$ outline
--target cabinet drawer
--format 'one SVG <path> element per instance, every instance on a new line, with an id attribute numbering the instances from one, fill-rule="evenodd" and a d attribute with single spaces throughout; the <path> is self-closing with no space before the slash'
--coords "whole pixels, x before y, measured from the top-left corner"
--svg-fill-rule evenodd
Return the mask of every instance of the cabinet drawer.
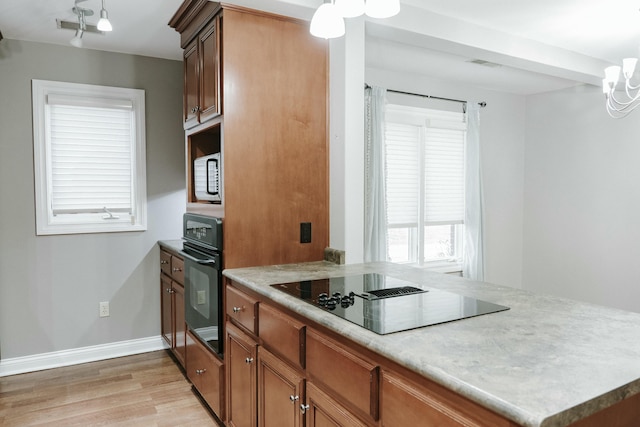
<path id="1" fill-rule="evenodd" d="M 181 284 L 184 284 L 184 260 L 175 256 L 171 256 L 171 275 L 173 279 Z"/>
<path id="2" fill-rule="evenodd" d="M 160 254 L 160 263 L 161 271 L 169 276 L 171 276 L 171 254 L 161 249 Z"/>
<path id="3" fill-rule="evenodd" d="M 224 410 L 224 367 L 223 363 L 207 350 L 201 342 L 190 332 L 187 332 L 186 365 L 187 376 L 192 383 L 198 390 L 203 398 L 220 419 L 224 419 L 223 408 Z"/>
<path id="4" fill-rule="evenodd" d="M 430 387 L 421 386 L 400 376 L 384 371 L 381 377 L 380 405 L 381 425 L 387 427 L 402 425 L 432 425 L 452 427 L 511 427 L 516 425 L 484 408 L 434 384 Z"/>
<path id="5" fill-rule="evenodd" d="M 268 305 L 259 304 L 259 335 L 265 346 L 294 365 L 304 369 L 305 365 L 305 326 L 301 323 Z"/>
<path id="6" fill-rule="evenodd" d="M 375 422 L 378 418 L 378 404 L 379 368 L 342 347 L 338 343 L 311 330 L 306 331 L 306 370 L 316 384 L 322 384 L 331 391 L 340 403 L 348 407 L 352 407 L 363 416 Z"/>
<path id="7" fill-rule="evenodd" d="M 255 335 L 257 332 L 257 312 L 258 302 L 254 299 L 246 294 L 232 287 L 228 286 L 226 288 L 226 312 L 230 319 L 242 326 Z"/>

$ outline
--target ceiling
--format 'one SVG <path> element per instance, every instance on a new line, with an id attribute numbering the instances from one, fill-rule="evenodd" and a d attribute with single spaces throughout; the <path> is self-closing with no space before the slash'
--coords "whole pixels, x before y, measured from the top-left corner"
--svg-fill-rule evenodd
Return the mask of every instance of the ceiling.
<path id="1" fill-rule="evenodd" d="M 560 89 L 578 84 L 599 84 L 603 67 L 629 56 L 637 56 L 640 39 L 640 0 L 496 0 L 401 0 L 401 13 L 393 18 L 382 20 L 368 19 L 366 25 L 366 65 L 384 69 L 400 70 L 516 94 L 530 94 Z M 127 53 L 178 60 L 182 57 L 178 34 L 166 25 L 183 0 L 105 0 L 114 31 L 105 35 L 85 34 L 84 48 Z M 74 21 L 73 0 L 1 0 L 0 5 L 0 30 L 5 38 L 68 45 L 74 31 L 57 29 L 56 18 Z M 228 0 L 232 3 L 309 20 L 322 0 Z M 80 6 L 92 9 L 97 13 L 87 21 L 96 24 L 101 0 L 84 0 Z M 478 65 L 470 60 L 488 61 L 490 66 Z"/>

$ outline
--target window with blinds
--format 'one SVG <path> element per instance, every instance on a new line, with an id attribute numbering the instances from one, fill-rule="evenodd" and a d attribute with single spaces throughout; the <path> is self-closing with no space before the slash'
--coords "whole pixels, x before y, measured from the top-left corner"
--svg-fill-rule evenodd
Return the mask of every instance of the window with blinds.
<path id="1" fill-rule="evenodd" d="M 386 183 L 389 253 L 391 260 L 397 262 L 427 262 L 441 260 L 461 260 L 462 230 L 464 219 L 464 164 L 466 127 L 463 113 L 458 113 L 395 105 L 387 105 L 385 123 Z"/>
<path id="2" fill-rule="evenodd" d="M 61 234 L 118 231 L 136 231 L 146 229 L 145 145 L 144 136 L 144 91 L 130 89 L 33 80 L 34 131 L 34 154 L 36 178 L 36 214 L 38 234 Z"/>

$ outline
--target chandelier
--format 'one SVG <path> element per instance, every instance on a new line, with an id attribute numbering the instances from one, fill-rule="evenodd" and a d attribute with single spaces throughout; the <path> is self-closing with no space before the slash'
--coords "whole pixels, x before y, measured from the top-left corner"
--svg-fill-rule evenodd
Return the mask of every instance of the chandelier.
<path id="1" fill-rule="evenodd" d="M 622 118 L 626 116 L 640 105 L 640 85 L 633 85 L 631 81 L 635 71 L 638 58 L 625 58 L 623 61 L 623 66 L 610 66 L 605 69 L 605 78 L 602 80 L 603 84 L 603 90 L 606 100 L 606 109 L 609 115 L 614 118 Z M 620 79 L 621 73 L 625 81 L 624 84 L 625 88 L 623 93 L 616 93 L 616 88 Z"/>
<path id="2" fill-rule="evenodd" d="M 327 39 L 340 37 L 345 34 L 345 27 L 344 18 L 351 18 L 360 16 L 364 14 L 370 17 L 381 19 L 391 17 L 399 13 L 400 9 L 400 5 L 399 0 L 332 0 L 328 3 L 323 3 L 316 11 L 313 16 L 310 27 L 310 33 L 314 36 Z"/>

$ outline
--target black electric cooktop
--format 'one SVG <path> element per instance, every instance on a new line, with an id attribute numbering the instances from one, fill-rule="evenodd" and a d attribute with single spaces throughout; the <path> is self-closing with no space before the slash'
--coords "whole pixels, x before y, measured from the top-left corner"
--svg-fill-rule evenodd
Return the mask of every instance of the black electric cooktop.
<path id="1" fill-rule="evenodd" d="M 507 310 L 507 307 L 441 290 L 424 287 L 419 284 L 374 273 L 360 275 L 277 284 L 271 286 L 306 302 L 326 310 L 342 318 L 379 334 L 387 334 Z"/>

